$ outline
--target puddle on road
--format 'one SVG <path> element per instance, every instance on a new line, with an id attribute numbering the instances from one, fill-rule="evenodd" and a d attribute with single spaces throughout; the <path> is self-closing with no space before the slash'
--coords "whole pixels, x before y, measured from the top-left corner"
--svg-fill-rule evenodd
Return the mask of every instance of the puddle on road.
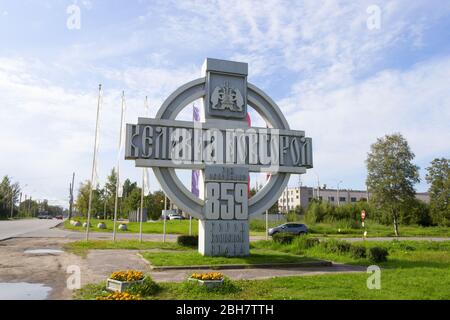
<path id="1" fill-rule="evenodd" d="M 37 255 L 57 255 L 64 252 L 62 250 L 54 249 L 29 249 L 24 251 L 24 254 Z"/>
<path id="2" fill-rule="evenodd" d="M 0 300 L 42 300 L 46 299 L 52 288 L 44 285 L 45 284 L 20 282 L 20 283 L 0 283 Z"/>

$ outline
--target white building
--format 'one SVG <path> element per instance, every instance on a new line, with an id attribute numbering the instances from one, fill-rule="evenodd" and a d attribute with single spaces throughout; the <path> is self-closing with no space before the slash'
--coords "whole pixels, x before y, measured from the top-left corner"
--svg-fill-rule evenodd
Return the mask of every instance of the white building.
<path id="1" fill-rule="evenodd" d="M 370 199 L 370 195 L 367 191 L 346 189 L 329 189 L 325 187 L 320 189 L 304 186 L 300 187 L 289 187 L 284 190 L 278 201 L 279 212 L 286 212 L 294 209 L 298 206 L 301 206 L 306 209 L 312 199 L 317 199 L 337 205 L 362 201 L 366 201 Z M 429 193 L 417 193 L 415 198 L 428 203 L 429 201 Z"/>

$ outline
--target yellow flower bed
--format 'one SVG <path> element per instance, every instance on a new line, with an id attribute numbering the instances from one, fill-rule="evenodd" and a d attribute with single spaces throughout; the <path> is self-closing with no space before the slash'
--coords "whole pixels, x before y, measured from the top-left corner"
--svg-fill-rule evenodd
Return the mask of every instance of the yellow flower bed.
<path id="1" fill-rule="evenodd" d="M 224 275 L 218 272 L 211 272 L 209 273 L 193 273 L 191 276 L 191 278 L 199 280 L 222 280 Z"/>
<path id="2" fill-rule="evenodd" d="M 113 272 L 110 277 L 111 279 L 119 281 L 135 281 L 142 280 L 144 277 L 143 273 L 139 271 L 133 270 L 129 270 L 125 271 L 121 271 Z"/>
<path id="3" fill-rule="evenodd" d="M 97 297 L 97 300 L 141 300 L 141 297 L 138 295 L 133 295 L 126 292 L 114 292 L 116 293 L 112 293 L 106 296 L 101 297 Z"/>

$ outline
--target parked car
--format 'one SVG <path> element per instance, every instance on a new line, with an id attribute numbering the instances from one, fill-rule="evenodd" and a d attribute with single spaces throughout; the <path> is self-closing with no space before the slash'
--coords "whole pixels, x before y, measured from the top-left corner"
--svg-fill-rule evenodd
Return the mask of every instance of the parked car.
<path id="1" fill-rule="evenodd" d="M 48 219 L 48 215 L 46 214 L 40 214 L 36 217 L 39 219 Z"/>
<path id="2" fill-rule="evenodd" d="M 62 220 L 63 219 L 63 215 L 56 215 L 55 218 L 59 220 Z"/>
<path id="3" fill-rule="evenodd" d="M 286 223 L 279 226 L 272 228 L 269 229 L 268 233 L 271 237 L 272 236 L 277 233 L 281 232 L 292 233 L 290 234 L 300 235 L 308 233 L 308 229 L 306 225 L 305 224 L 295 223 Z"/>
<path id="4" fill-rule="evenodd" d="M 183 220 L 183 217 L 179 215 L 169 215 L 169 220 Z"/>

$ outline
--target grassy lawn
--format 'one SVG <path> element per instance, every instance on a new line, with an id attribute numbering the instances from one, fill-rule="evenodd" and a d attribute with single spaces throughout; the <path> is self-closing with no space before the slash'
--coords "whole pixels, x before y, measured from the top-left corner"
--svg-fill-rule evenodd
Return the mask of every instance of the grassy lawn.
<path id="1" fill-rule="evenodd" d="M 77 241 L 68 243 L 63 246 L 64 250 L 78 255 L 85 256 L 89 250 L 99 249 L 97 250 L 114 249 L 143 250 L 159 249 L 168 250 L 184 250 L 187 248 L 182 247 L 175 243 L 170 242 L 162 243 L 164 242 L 143 241 L 142 243 L 136 240 L 123 240 L 112 242 L 114 241 L 94 240 L 88 241 Z"/>
<path id="2" fill-rule="evenodd" d="M 142 254 L 144 258 L 148 260 L 153 266 L 173 266 L 206 265 L 213 266 L 223 264 L 246 264 L 281 263 L 293 263 L 311 261 L 316 260 L 293 254 L 264 249 L 253 249 L 249 257 L 204 257 L 195 250 L 190 250 L 178 252 L 147 252 Z"/>
<path id="3" fill-rule="evenodd" d="M 168 220 L 166 224 L 166 230 L 167 234 L 172 234 L 189 235 L 189 219 L 185 220 Z M 91 219 L 91 226 L 90 231 L 95 232 L 113 232 L 113 221 L 107 220 Z M 163 234 L 163 228 L 164 221 L 159 221 L 143 222 L 143 233 L 159 234 Z M 129 222 L 127 225 L 128 231 L 123 231 L 117 230 L 118 233 L 139 233 L 140 224 L 137 222 Z M 82 226 L 78 227 L 73 227 L 67 219 L 64 223 L 64 228 L 70 230 L 83 232 L 86 230 Z M 198 233 L 198 220 L 194 219 L 192 221 L 192 233 L 197 236 Z M 106 229 L 97 229 L 97 224 L 103 221 L 106 225 Z M 255 232 L 251 230 L 250 235 L 264 235 L 266 232 Z M 82 223 L 86 221 L 86 219 L 76 219 Z M 121 223 L 117 222 L 117 227 Z"/>
<path id="4" fill-rule="evenodd" d="M 362 237 L 364 230 L 361 228 L 355 228 L 343 223 L 335 222 L 337 223 L 320 223 L 308 226 L 312 235 L 338 237 Z M 450 237 L 450 227 L 432 227 L 410 226 L 399 226 L 400 236 L 407 237 L 415 236 L 442 237 Z M 374 223 L 369 220 L 366 223 L 366 229 L 368 232 L 368 237 L 381 237 L 394 236 L 393 227 Z M 189 220 L 168 220 L 166 226 L 168 234 L 189 234 Z M 93 232 L 112 232 L 113 228 L 113 221 L 109 220 L 105 220 L 91 219 L 92 228 L 90 230 Z M 156 221 L 154 222 L 147 222 L 143 223 L 143 233 L 163 234 L 163 221 Z M 265 221 L 259 220 L 250 220 L 250 234 L 254 236 L 265 236 Z M 127 233 L 139 233 L 139 223 L 135 222 L 127 223 L 128 231 L 117 231 Z M 84 231 L 84 227 L 75 227 L 71 225 L 69 221 L 65 221 L 64 226 L 67 229 L 77 231 Z M 192 231 L 194 235 L 198 234 L 198 220 L 194 219 L 192 222 Z M 277 226 L 283 223 L 282 221 L 269 222 L 269 228 Z M 107 229 L 98 229 L 96 225 L 100 222 L 105 222 Z M 81 223 L 86 220 L 80 220 Z"/>
<path id="5" fill-rule="evenodd" d="M 169 234 L 189 234 L 189 220 L 168 220 L 166 224 L 166 232 Z M 91 223 L 92 227 L 89 229 L 94 232 L 113 232 L 113 221 L 109 220 L 105 220 L 91 219 Z M 143 223 L 143 233 L 148 233 L 163 234 L 163 226 L 164 222 L 162 221 L 146 222 Z M 131 222 L 127 224 L 128 231 L 122 231 L 118 230 L 117 233 L 139 233 L 140 224 L 137 222 Z M 83 231 L 86 229 L 82 227 L 75 227 L 71 225 L 69 221 L 65 221 L 64 226 L 67 229 L 78 231 Z M 198 234 L 198 221 L 193 218 L 192 225 L 192 230 L 193 234 Z M 106 229 L 98 229 L 96 225 L 100 222 L 104 222 L 106 225 Z M 87 220 L 77 219 L 82 223 Z M 118 222 L 117 225 L 118 226 L 120 222 Z"/>
<path id="6" fill-rule="evenodd" d="M 340 236 L 345 237 L 362 237 L 364 230 L 363 228 L 355 228 L 342 223 L 337 222 L 335 223 L 319 223 L 309 226 L 310 233 L 316 235 Z M 450 237 L 450 227 L 440 227 L 436 226 L 430 227 L 425 227 L 414 225 L 400 225 L 399 230 L 400 236 L 405 237 L 419 236 L 428 237 Z M 368 233 L 368 237 L 395 237 L 394 231 L 392 226 L 382 225 L 369 220 L 364 224 Z"/>
<path id="7" fill-rule="evenodd" d="M 381 290 L 369 290 L 366 285 L 369 274 L 363 273 L 281 277 L 264 280 L 250 280 L 234 281 L 227 279 L 224 285 L 220 288 L 212 290 L 197 286 L 186 281 L 182 283 L 160 283 L 160 290 L 154 295 L 146 299 L 209 299 L 344 299 L 450 299 L 450 241 L 444 242 L 412 241 L 393 241 L 389 242 L 362 242 L 358 245 L 370 246 L 383 246 L 389 250 L 388 262 L 377 263 L 381 268 Z M 320 245 L 305 249 L 296 248 L 296 244 L 286 245 L 277 244 L 270 241 L 260 241 L 252 244 L 252 252 L 280 255 L 280 251 L 294 255 L 300 253 L 309 258 L 314 257 L 349 263 L 365 265 L 374 264 L 364 259 L 354 259 L 348 254 L 329 253 Z M 75 294 L 76 299 L 95 299 L 96 296 L 104 294 L 104 283 L 87 285 Z M 182 260 L 196 258 L 191 252 L 183 252 Z"/>

